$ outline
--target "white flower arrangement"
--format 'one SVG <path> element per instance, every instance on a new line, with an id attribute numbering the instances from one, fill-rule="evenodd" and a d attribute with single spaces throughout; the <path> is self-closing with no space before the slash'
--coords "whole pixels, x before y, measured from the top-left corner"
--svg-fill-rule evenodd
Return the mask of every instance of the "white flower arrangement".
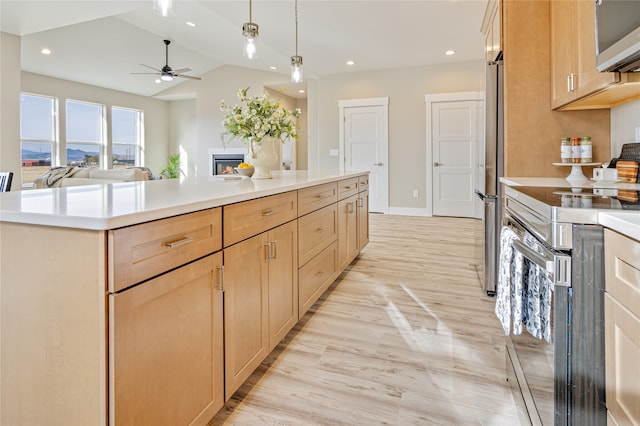
<path id="1" fill-rule="evenodd" d="M 248 87 L 238 91 L 238 99 L 245 105 L 228 106 L 222 99 L 221 106 L 221 111 L 226 112 L 222 123 L 225 131 L 222 135 L 224 141 L 224 135 L 230 135 L 232 139 L 240 139 L 247 144 L 250 139 L 255 143 L 260 143 L 266 136 L 279 139 L 284 143 L 286 138 L 298 138 L 298 127 L 296 119 L 301 114 L 299 109 L 291 111 L 280 107 L 280 102 L 272 99 L 266 94 L 260 97 L 247 97 Z"/>

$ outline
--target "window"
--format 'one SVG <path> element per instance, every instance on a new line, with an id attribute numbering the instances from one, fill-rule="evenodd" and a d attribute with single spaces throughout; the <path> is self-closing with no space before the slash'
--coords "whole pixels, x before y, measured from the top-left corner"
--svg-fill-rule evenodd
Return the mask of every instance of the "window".
<path id="1" fill-rule="evenodd" d="M 104 106 L 98 104 L 69 100 L 66 101 L 66 143 L 67 165 L 74 166 L 99 166 L 105 163 L 104 158 L 105 146 L 104 142 L 105 138 L 104 131 Z"/>
<path id="2" fill-rule="evenodd" d="M 57 150 L 58 134 L 57 128 L 58 124 L 58 106 L 57 99 L 51 97 L 22 93 L 20 99 L 20 128 L 21 152 L 22 184 L 28 186 L 39 176 L 49 170 L 52 164 L 55 164 L 55 158 Z"/>
<path id="3" fill-rule="evenodd" d="M 129 109 L 117 107 L 112 107 L 111 120 L 112 142 L 112 160 L 113 168 L 122 168 L 132 166 L 143 166 L 143 112 L 139 110 Z"/>

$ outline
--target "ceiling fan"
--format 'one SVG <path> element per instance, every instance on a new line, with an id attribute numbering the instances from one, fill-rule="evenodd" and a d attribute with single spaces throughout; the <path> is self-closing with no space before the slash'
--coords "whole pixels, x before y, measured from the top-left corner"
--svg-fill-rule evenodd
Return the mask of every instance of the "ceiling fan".
<path id="1" fill-rule="evenodd" d="M 201 78 L 187 75 L 181 73 L 192 71 L 190 68 L 185 68 L 174 70 L 168 65 L 168 48 L 171 41 L 169 40 L 164 40 L 165 48 L 165 65 L 161 69 L 157 69 L 153 67 L 143 64 L 139 64 L 145 67 L 149 68 L 157 72 L 152 73 L 139 73 L 135 72 L 130 74 L 151 74 L 160 75 L 160 79 L 163 81 L 172 81 L 174 77 L 178 77 L 196 80 L 201 80 Z"/>

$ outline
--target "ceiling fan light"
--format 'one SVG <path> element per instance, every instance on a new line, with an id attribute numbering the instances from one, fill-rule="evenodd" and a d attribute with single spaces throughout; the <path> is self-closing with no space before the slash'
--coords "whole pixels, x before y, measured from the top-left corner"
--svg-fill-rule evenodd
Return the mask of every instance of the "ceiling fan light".
<path id="1" fill-rule="evenodd" d="M 244 43 L 243 56 L 252 59 L 256 57 L 257 48 L 257 38 L 259 34 L 259 28 L 257 24 L 250 22 L 248 22 L 243 25 L 243 31 L 242 33 L 245 38 Z"/>
<path id="2" fill-rule="evenodd" d="M 291 81 L 296 83 L 303 82 L 303 58 L 297 55 L 291 56 Z"/>
<path id="3" fill-rule="evenodd" d="M 153 0 L 154 12 L 162 16 L 163 17 L 167 17 L 171 14 L 173 14 L 173 0 Z"/>
<path id="4" fill-rule="evenodd" d="M 160 78 L 161 78 L 162 81 L 164 81 L 168 82 L 173 80 L 173 76 L 171 74 L 167 73 L 163 73 Z"/>

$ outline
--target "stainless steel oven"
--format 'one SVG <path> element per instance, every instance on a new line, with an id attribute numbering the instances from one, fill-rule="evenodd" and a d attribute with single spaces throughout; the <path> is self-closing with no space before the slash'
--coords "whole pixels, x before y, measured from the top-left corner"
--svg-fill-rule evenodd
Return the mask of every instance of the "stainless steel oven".
<path id="1" fill-rule="evenodd" d="M 530 262 L 542 268 L 553 285 L 551 311 L 552 336 L 551 344 L 526 333 L 507 336 L 508 369 L 517 395 L 522 396 L 520 405 L 532 424 L 553 425 L 606 425 L 606 415 L 604 385 L 604 308 L 603 229 L 597 223 L 598 204 L 611 205 L 610 199 L 597 200 L 592 191 L 560 188 L 504 187 L 504 214 L 503 225 L 508 227 L 518 236 L 512 242 L 514 249 Z M 570 204 L 562 197 L 571 197 Z"/>

